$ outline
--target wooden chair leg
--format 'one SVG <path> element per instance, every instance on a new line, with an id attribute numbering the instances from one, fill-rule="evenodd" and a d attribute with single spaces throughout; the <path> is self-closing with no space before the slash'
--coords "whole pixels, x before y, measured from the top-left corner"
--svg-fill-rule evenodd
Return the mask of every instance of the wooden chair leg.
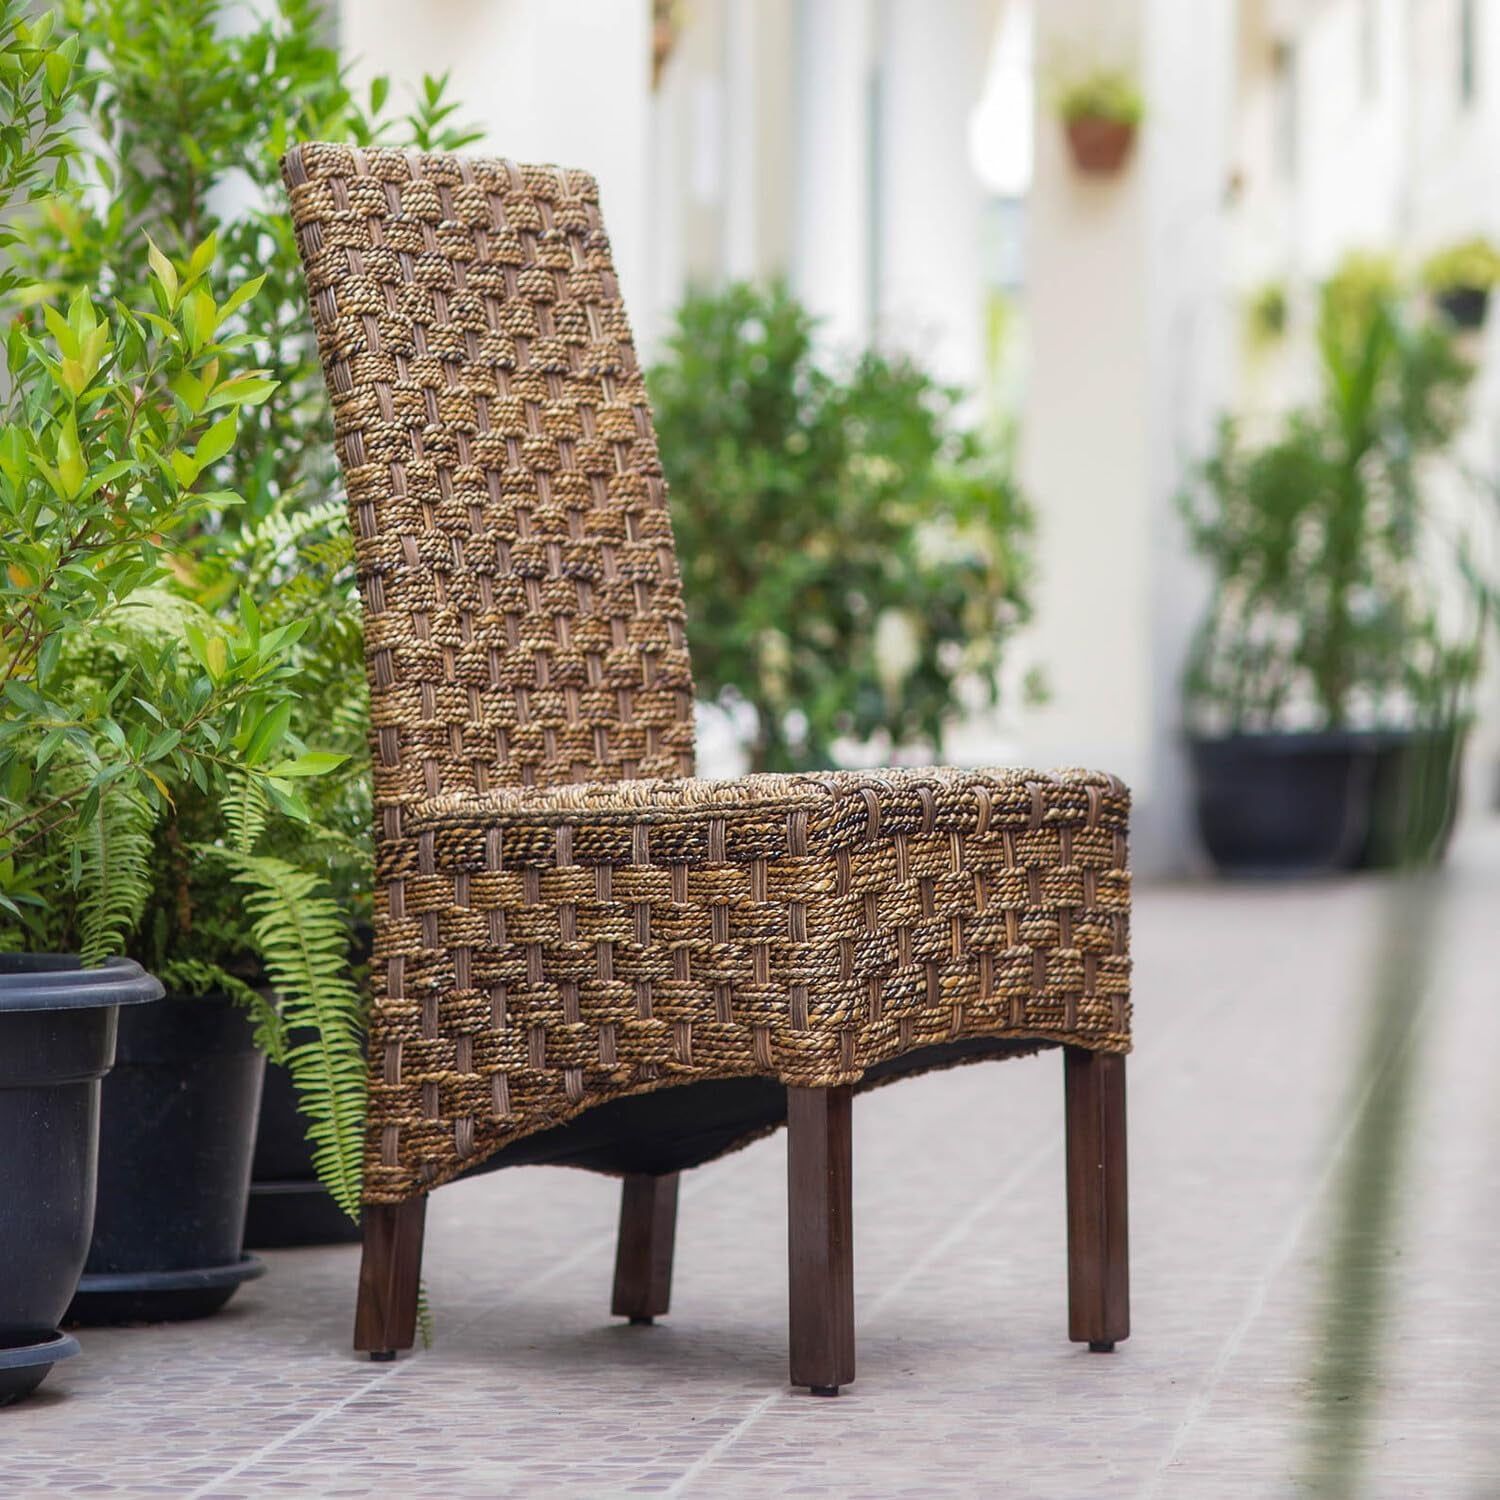
<path id="1" fill-rule="evenodd" d="M 409 1350 L 415 1342 L 426 1201 L 425 1195 L 401 1203 L 366 1205 L 363 1212 L 363 1247 L 354 1338 L 355 1350 L 368 1352 L 373 1361 L 393 1360 L 398 1350 Z"/>
<path id="2" fill-rule="evenodd" d="M 1065 1046 L 1066 1156 L 1069 1287 L 1069 1337 L 1096 1352 L 1108 1352 L 1129 1334 L 1129 1285 L 1127 1207 L 1125 1057 Z"/>
<path id="3" fill-rule="evenodd" d="M 628 1318 L 632 1324 L 648 1324 L 669 1310 L 679 1179 L 676 1173 L 659 1176 L 632 1173 L 623 1180 L 611 1313 Z"/>
<path id="4" fill-rule="evenodd" d="M 792 1385 L 809 1387 L 814 1395 L 833 1396 L 854 1377 L 851 1132 L 852 1087 L 788 1088 L 789 1296 L 790 1378 Z"/>

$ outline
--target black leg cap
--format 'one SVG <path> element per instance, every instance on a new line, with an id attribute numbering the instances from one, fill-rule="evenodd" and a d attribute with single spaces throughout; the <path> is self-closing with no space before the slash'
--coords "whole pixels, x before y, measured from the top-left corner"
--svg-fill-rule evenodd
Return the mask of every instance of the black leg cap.
<path id="1" fill-rule="evenodd" d="M 393 1350 L 376 1350 L 369 1353 L 369 1359 L 373 1362 L 394 1362 L 397 1356 L 397 1351 Z"/>
<path id="2" fill-rule="evenodd" d="M 836 1385 L 829 1386 L 819 1385 L 810 1386 L 810 1392 L 813 1396 L 830 1398 L 839 1396 L 840 1387 Z"/>
<path id="3" fill-rule="evenodd" d="M 650 1315 L 631 1315 L 628 1320 L 630 1325 L 635 1326 L 650 1326 L 654 1325 L 654 1316 Z"/>
<path id="4" fill-rule="evenodd" d="M 1091 1353 L 1112 1353 L 1115 1348 L 1115 1342 L 1111 1340 L 1090 1340 L 1088 1346 Z"/>

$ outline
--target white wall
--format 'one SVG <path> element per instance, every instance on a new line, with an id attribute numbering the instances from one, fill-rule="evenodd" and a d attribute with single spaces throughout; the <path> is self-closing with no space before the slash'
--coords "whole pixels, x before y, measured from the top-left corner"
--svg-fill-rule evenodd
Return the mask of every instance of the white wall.
<path id="1" fill-rule="evenodd" d="M 550 162 L 587 169 L 595 175 L 624 293 L 639 340 L 648 346 L 659 323 L 658 289 L 650 270 L 654 251 L 651 203 L 650 0 L 353 0 L 339 0 L 340 47 L 360 79 L 384 72 L 400 87 L 417 87 L 423 74 L 450 71 L 453 97 L 464 104 L 463 119 L 477 121 L 487 133 L 483 149 L 521 161 Z"/>

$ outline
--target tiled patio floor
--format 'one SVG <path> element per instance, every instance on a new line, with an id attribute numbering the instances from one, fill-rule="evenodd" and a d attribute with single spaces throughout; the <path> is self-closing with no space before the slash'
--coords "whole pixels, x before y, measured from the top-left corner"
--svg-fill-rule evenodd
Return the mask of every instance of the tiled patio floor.
<path id="1" fill-rule="evenodd" d="M 84 1356 L 58 1369 L 37 1399 L 0 1417 L 0 1495 L 347 1496 L 1090 1496 L 1209 1500 L 1300 1494 L 1308 1395 L 1327 1291 L 1321 1272 L 1333 1195 L 1360 1087 L 1354 1076 L 1380 931 L 1390 920 L 1392 887 L 1369 880 L 1288 888 L 1203 886 L 1140 891 L 1136 932 L 1138 1049 L 1130 1069 L 1135 1336 L 1112 1356 L 1091 1355 L 1065 1340 L 1060 1060 L 1054 1055 L 923 1078 L 856 1103 L 856 1184 L 859 1380 L 834 1402 L 786 1388 L 783 1142 L 778 1136 L 689 1177 L 683 1189 L 672 1317 L 653 1329 L 618 1327 L 606 1315 L 618 1188 L 607 1179 L 556 1170 L 515 1170 L 438 1193 L 430 1215 L 427 1278 L 438 1335 L 434 1349 L 382 1367 L 347 1352 L 357 1254 L 351 1250 L 282 1252 L 222 1317 L 195 1325 L 87 1333 Z M 1464 839 L 1450 872 L 1417 1075 L 1411 1162 L 1392 1268 L 1394 1320 L 1379 1345 L 1363 1497 L 1500 1496 L 1500 1089 L 1500 841 L 1490 829 Z"/>

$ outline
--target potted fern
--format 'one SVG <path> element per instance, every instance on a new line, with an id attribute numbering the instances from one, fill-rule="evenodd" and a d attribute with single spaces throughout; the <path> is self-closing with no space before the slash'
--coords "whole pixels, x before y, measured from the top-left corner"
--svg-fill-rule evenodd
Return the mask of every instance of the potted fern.
<path id="1" fill-rule="evenodd" d="M 1465 730 L 1494 588 L 1478 567 L 1464 525 L 1439 520 L 1427 500 L 1431 476 L 1462 421 L 1470 371 L 1445 328 L 1415 319 L 1366 263 L 1324 287 L 1319 333 L 1323 394 L 1317 406 L 1292 413 L 1269 442 L 1251 446 L 1235 422 L 1224 423 L 1218 448 L 1183 501 L 1191 543 L 1213 569 L 1213 594 L 1187 664 L 1185 702 L 1201 835 L 1213 862 L 1229 871 L 1284 874 L 1439 858 L 1453 822 Z"/>
<path id="2" fill-rule="evenodd" d="M 1089 175 L 1113 175 L 1123 170 L 1146 110 L 1140 87 L 1129 73 L 1116 68 L 1095 68 L 1064 81 L 1057 90 L 1057 112 L 1062 120 L 1075 167 Z"/>
<path id="3" fill-rule="evenodd" d="M 1471 331 L 1480 328 L 1485 320 L 1491 290 L 1500 278 L 1500 250 L 1484 237 L 1475 237 L 1447 247 L 1431 256 L 1422 267 L 1422 280 L 1438 306 L 1456 329 Z"/>
<path id="4" fill-rule="evenodd" d="M 60 299 L 57 283 L 31 273 L 16 232 L 74 192 L 75 147 L 66 130 L 79 102 L 78 38 L 48 13 L 3 0 L 0 11 L 0 230 L 10 254 L 0 273 L 0 298 L 11 312 L 5 347 L 7 397 L 0 419 L 0 913 L 0 1136 L 6 1143 L 0 1201 L 0 1400 L 25 1393 L 70 1346 L 55 1333 L 91 1241 L 102 1078 L 114 1055 L 117 1019 L 151 1010 L 130 1003 L 160 997 L 162 985 L 126 955 L 152 894 L 151 841 L 187 788 L 222 791 L 240 777 L 277 796 L 292 765 L 252 765 L 247 750 L 283 710 L 290 652 L 301 626 L 263 637 L 202 613 L 178 615 L 179 631 L 153 638 L 141 625 L 160 607 L 171 579 L 163 541 L 235 499 L 213 488 L 211 472 L 233 443 L 240 416 L 269 392 L 261 372 L 240 367 L 243 339 L 223 331 L 255 283 L 216 296 L 211 237 L 175 262 L 140 236 L 129 251 L 143 269 L 125 297 L 80 290 Z"/>

